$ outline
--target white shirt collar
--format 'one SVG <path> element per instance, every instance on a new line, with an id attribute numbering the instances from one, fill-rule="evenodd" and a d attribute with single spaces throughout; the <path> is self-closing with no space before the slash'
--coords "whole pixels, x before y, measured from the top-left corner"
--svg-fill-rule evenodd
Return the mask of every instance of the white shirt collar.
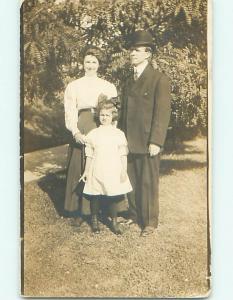
<path id="1" fill-rule="evenodd" d="M 138 77 L 140 76 L 148 64 L 148 61 L 146 60 L 144 61 L 140 64 L 139 65 L 134 67 L 134 72 L 136 72 Z"/>
<path id="2" fill-rule="evenodd" d="M 91 76 L 86 74 L 85 73 L 84 78 L 89 80 L 93 80 L 98 78 L 98 75 L 96 74 L 91 75 Z"/>

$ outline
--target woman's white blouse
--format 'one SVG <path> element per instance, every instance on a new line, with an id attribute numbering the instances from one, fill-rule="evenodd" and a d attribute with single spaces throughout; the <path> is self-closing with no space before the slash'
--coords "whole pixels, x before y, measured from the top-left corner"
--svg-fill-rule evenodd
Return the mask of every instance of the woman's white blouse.
<path id="1" fill-rule="evenodd" d="M 81 78 L 76 80 L 69 83 L 65 91 L 64 98 L 65 120 L 65 124 L 67 129 L 71 131 L 74 136 L 78 131 L 77 125 L 78 119 L 78 111 L 82 109 L 89 108 L 93 108 L 97 106 L 98 102 L 98 98 L 100 94 L 104 94 L 109 98 L 117 96 L 117 91 L 115 85 L 107 81 L 96 76 L 92 77 L 85 76 Z"/>

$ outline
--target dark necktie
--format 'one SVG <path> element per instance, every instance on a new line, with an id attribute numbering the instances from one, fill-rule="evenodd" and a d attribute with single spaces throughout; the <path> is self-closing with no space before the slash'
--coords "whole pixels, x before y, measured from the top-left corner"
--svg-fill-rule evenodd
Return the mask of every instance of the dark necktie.
<path id="1" fill-rule="evenodd" d="M 138 78 L 139 77 L 138 74 L 137 70 L 135 68 L 134 73 L 134 80 L 136 81 Z"/>

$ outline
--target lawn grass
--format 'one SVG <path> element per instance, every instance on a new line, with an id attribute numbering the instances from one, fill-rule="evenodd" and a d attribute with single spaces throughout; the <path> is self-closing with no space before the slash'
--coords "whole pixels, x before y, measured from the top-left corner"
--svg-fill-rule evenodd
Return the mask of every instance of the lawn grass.
<path id="1" fill-rule="evenodd" d="M 38 181 L 25 184 L 24 217 L 24 295 L 42 297 L 82 297 L 86 296 L 95 297 L 190 297 L 207 295 L 209 288 L 208 274 L 209 264 L 207 213 L 207 184 L 206 143 L 205 139 L 197 139 L 183 144 L 180 151 L 166 153 L 163 157 L 161 164 L 160 193 L 160 224 L 154 235 L 144 238 L 140 237 L 140 229 L 135 225 L 126 228 L 125 234 L 121 236 L 115 236 L 106 225 L 101 224 L 101 235 L 93 235 L 87 222 L 83 224 L 80 230 L 72 226 L 69 218 L 64 217 L 63 206 L 65 183 L 64 173 L 50 175 Z"/>

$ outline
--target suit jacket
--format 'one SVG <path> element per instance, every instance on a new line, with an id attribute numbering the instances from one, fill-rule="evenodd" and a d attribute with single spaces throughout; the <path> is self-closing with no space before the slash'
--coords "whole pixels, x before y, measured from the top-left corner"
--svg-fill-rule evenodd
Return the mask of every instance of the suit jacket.
<path id="1" fill-rule="evenodd" d="M 170 92 L 170 84 L 167 76 L 154 69 L 149 63 L 139 78 L 135 81 L 133 80 L 133 76 L 129 78 L 123 88 L 122 99 L 121 129 L 125 132 L 128 141 L 129 151 L 132 153 L 144 154 L 148 153 L 148 144 L 155 144 L 163 147 L 170 118 L 170 101 L 171 97 Z"/>

